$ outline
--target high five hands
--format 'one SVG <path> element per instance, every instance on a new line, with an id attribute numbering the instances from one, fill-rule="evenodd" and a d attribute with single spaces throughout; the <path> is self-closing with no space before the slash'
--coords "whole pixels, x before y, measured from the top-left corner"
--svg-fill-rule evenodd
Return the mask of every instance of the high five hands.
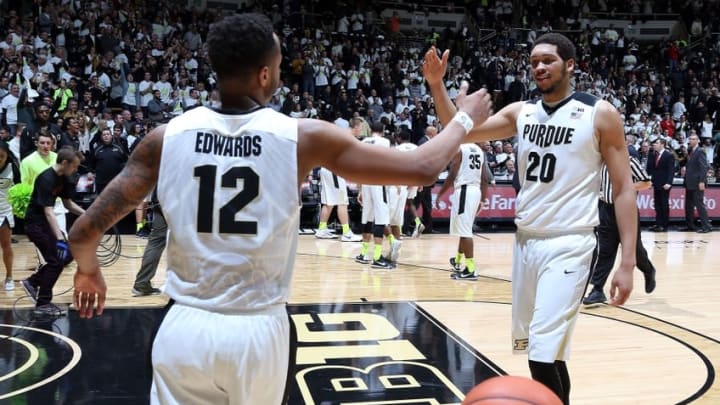
<path id="1" fill-rule="evenodd" d="M 458 110 L 467 113 L 473 121 L 475 126 L 482 124 L 492 113 L 492 102 L 489 94 L 486 89 L 482 89 L 467 95 L 469 84 L 465 81 L 463 81 L 455 101 Z M 434 97 L 436 106 L 444 100 L 437 92 L 443 90 L 442 81 L 446 73 L 449 54 L 449 50 L 445 50 L 440 57 L 436 48 L 433 46 L 426 52 L 423 64 L 423 74 L 430 87 Z"/>

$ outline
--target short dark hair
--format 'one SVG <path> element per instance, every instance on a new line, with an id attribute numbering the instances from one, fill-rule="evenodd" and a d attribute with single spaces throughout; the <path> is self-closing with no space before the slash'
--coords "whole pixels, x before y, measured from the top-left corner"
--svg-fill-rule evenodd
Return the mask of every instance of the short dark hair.
<path id="1" fill-rule="evenodd" d="M 557 48 L 557 53 L 564 62 L 570 59 L 576 59 L 576 52 L 574 44 L 565 36 L 561 34 L 552 32 L 541 35 L 542 36 L 536 39 L 533 45 L 534 46 L 541 44 L 555 45 Z"/>
<path id="2" fill-rule="evenodd" d="M 57 151 L 56 163 L 60 164 L 64 161 L 72 162 L 75 159 L 79 159 L 80 162 L 84 161 L 84 157 L 82 153 L 70 146 L 65 146 L 61 148 Z"/>
<path id="3" fill-rule="evenodd" d="M 371 127 L 371 132 L 383 134 L 384 133 L 385 125 L 380 122 L 377 122 L 377 121 L 373 123 Z"/>
<path id="4" fill-rule="evenodd" d="M 256 13 L 244 13 L 231 15 L 211 25 L 208 34 L 206 43 L 208 54 L 212 67 L 217 73 L 219 77 L 230 76 L 248 72 L 267 64 L 268 58 L 276 46 L 272 22 L 264 15 Z"/>

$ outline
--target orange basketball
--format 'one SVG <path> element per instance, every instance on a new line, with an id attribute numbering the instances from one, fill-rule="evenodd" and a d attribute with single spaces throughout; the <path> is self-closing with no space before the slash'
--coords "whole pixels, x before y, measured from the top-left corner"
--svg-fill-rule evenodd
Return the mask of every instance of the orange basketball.
<path id="1" fill-rule="evenodd" d="M 474 387 L 467 395 L 461 405 L 563 405 L 562 401 L 551 390 L 541 383 L 525 377 L 515 376 L 497 376 L 489 379 Z"/>

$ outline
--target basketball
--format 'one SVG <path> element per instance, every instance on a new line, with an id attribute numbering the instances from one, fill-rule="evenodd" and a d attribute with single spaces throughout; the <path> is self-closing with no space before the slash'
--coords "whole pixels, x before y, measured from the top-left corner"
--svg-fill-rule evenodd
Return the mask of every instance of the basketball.
<path id="1" fill-rule="evenodd" d="M 461 405 L 563 405 L 562 401 L 551 390 L 541 383 L 525 377 L 515 376 L 497 376 L 489 379 L 474 387 L 466 396 Z"/>

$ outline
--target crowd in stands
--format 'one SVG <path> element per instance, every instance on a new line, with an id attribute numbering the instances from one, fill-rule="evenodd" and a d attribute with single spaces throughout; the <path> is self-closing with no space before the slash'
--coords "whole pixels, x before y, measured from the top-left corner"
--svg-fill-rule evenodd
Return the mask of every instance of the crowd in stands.
<path id="1" fill-rule="evenodd" d="M 428 126 L 440 127 L 433 103 L 421 74 L 422 56 L 430 44 L 452 51 L 446 82 L 451 97 L 457 93 L 461 80 L 469 80 L 472 88 L 486 87 L 492 92 L 496 110 L 511 102 L 539 97 L 530 78 L 528 52 L 536 36 L 553 29 L 567 33 L 577 46 L 575 89 L 589 92 L 614 104 L 625 118 L 628 141 L 642 153 L 655 138 L 667 137 L 677 159 L 678 177 L 687 154 L 687 137 L 692 130 L 699 134 L 714 172 L 720 168 L 719 66 L 720 44 L 712 34 L 719 31 L 714 0 L 663 1 L 559 0 L 552 2 L 524 0 L 519 8 L 510 1 L 452 2 L 442 5 L 449 10 L 465 10 L 467 22 L 460 30 L 427 31 L 424 41 L 408 41 L 393 18 L 378 25 L 379 6 L 318 1 L 250 2 L 241 9 L 265 12 L 272 18 L 283 47 L 283 80 L 269 106 L 294 117 L 321 118 L 347 127 L 350 119 L 359 118 L 370 124 L 384 121 L 389 135 L 407 131 L 414 143 L 423 137 Z M 219 107 L 217 84 L 202 47 L 208 25 L 228 10 L 194 10 L 159 1 L 4 1 L 0 3 L 0 137 L 8 141 L 19 160 L 33 151 L 36 135 L 44 131 L 51 133 L 59 146 L 72 145 L 90 157 L 86 169 L 92 171 L 95 152 L 103 144 L 102 130 L 111 129 L 114 142 L 128 155 L 149 129 L 197 105 Z M 627 38 L 620 28 L 591 29 L 592 12 L 636 14 L 639 20 L 655 13 L 675 13 L 689 33 L 689 40 L 668 40 L 653 44 L 639 44 Z M 496 175 L 501 180 L 514 170 L 513 138 L 484 146 Z M 429 14 L 443 11 L 441 7 L 400 3 L 396 5 Z M 497 34 L 481 42 L 468 27 L 476 25 Z"/>

